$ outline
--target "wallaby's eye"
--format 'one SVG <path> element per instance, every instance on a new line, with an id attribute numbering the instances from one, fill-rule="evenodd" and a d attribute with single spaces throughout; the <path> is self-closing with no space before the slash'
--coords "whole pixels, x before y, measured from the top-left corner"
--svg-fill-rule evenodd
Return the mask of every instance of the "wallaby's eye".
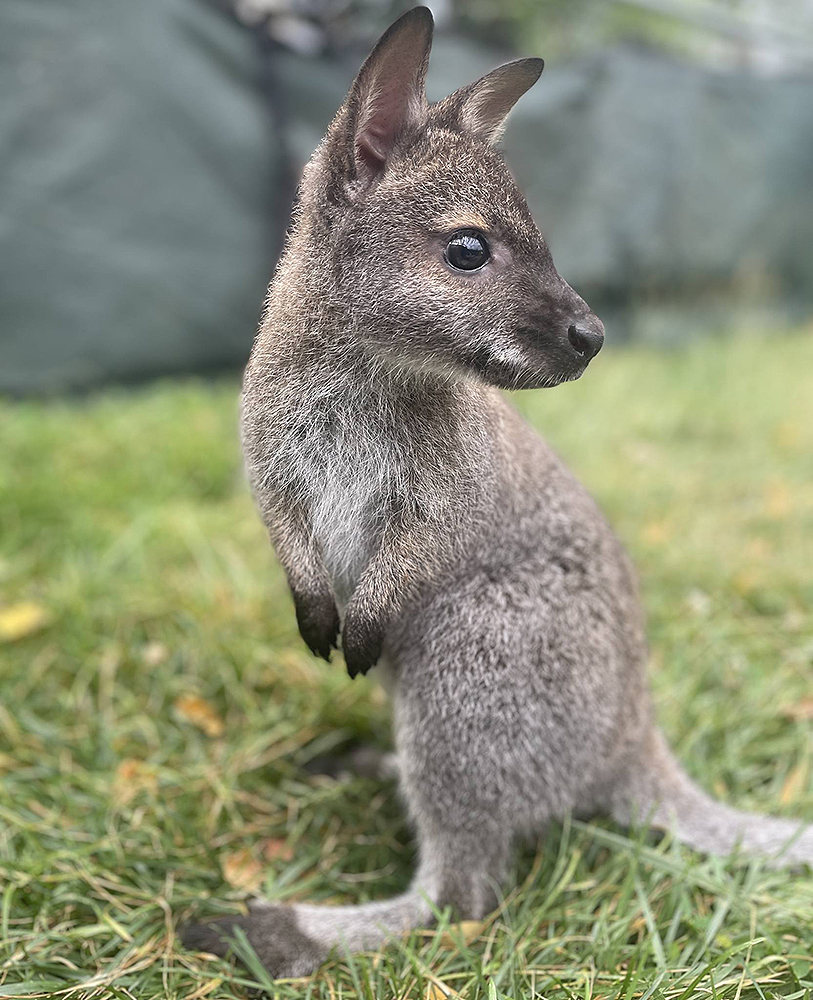
<path id="1" fill-rule="evenodd" d="M 484 237 L 475 231 L 461 231 L 453 235 L 447 244 L 444 256 L 446 260 L 452 268 L 462 271 L 472 271 L 482 268 L 490 258 L 490 253 L 488 245 Z"/>

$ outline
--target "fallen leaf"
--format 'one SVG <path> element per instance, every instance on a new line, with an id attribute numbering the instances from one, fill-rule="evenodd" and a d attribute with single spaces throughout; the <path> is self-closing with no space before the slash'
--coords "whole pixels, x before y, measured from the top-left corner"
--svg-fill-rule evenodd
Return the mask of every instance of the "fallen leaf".
<path id="1" fill-rule="evenodd" d="M 176 700 L 174 706 L 180 716 L 200 729 L 209 737 L 218 737 L 223 735 L 224 729 L 223 720 L 211 704 L 198 695 L 188 694 L 179 696 Z"/>
<path id="2" fill-rule="evenodd" d="M 221 866 L 224 878 L 228 884 L 235 888 L 251 891 L 258 889 L 262 882 L 263 874 L 263 867 L 260 862 L 253 857 L 248 849 L 244 849 L 226 854 L 221 857 Z"/>
<path id="3" fill-rule="evenodd" d="M 746 545 L 745 550 L 748 556 L 753 559 L 762 560 L 772 555 L 772 548 L 768 540 L 763 537 L 760 536 L 750 539 Z"/>
<path id="4" fill-rule="evenodd" d="M 652 521 L 645 524 L 642 533 L 645 541 L 651 545 L 659 545 L 669 540 L 672 533 L 670 525 L 665 521 Z"/>
<path id="5" fill-rule="evenodd" d="M 277 860 L 289 861 L 293 858 L 294 852 L 293 848 L 286 840 L 279 838 L 270 838 L 263 844 L 262 853 L 264 858 L 270 861 Z"/>
<path id="6" fill-rule="evenodd" d="M 743 568 L 732 577 L 732 584 L 735 591 L 741 596 L 746 597 L 752 593 L 758 586 L 760 582 L 760 575 L 752 568 Z"/>
<path id="7" fill-rule="evenodd" d="M 790 718 L 800 720 L 813 720 L 813 697 L 808 696 L 791 705 L 786 706 L 783 710 L 783 714 Z"/>
<path id="8" fill-rule="evenodd" d="M 782 481 L 776 480 L 770 484 L 766 492 L 765 499 L 765 505 L 767 514 L 774 519 L 781 519 L 787 516 L 791 509 L 792 505 L 792 497 L 788 485 Z"/>
<path id="9" fill-rule="evenodd" d="M 47 614 L 44 608 L 35 602 L 25 601 L 0 608 L 0 641 L 11 642 L 28 636 L 38 631 L 46 624 Z"/>
<path id="10" fill-rule="evenodd" d="M 793 767 L 788 773 L 780 791 L 779 800 L 782 805 L 790 804 L 797 800 L 806 788 L 808 769 L 806 761 L 802 761 Z"/>
<path id="11" fill-rule="evenodd" d="M 424 996 L 424 1000 L 448 1000 L 448 998 L 458 998 L 459 994 L 446 984 L 436 977 L 429 975 L 427 986 Z"/>
<path id="12" fill-rule="evenodd" d="M 142 790 L 153 792 L 157 791 L 157 779 L 154 769 L 143 761 L 129 758 L 121 761 L 116 769 L 112 785 L 112 795 L 114 803 L 119 806 L 125 806 Z"/>
<path id="13" fill-rule="evenodd" d="M 480 936 L 483 931 L 484 926 L 483 922 L 475 920 L 466 920 L 450 926 L 448 930 L 442 933 L 440 941 L 441 947 L 448 948 L 458 948 L 461 940 L 467 945 L 471 944 L 475 940 Z"/>

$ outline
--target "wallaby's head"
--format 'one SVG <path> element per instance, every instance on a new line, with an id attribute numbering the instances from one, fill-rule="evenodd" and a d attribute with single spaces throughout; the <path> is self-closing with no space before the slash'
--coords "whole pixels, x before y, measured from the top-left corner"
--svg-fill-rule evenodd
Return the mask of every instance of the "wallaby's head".
<path id="1" fill-rule="evenodd" d="M 336 302 L 365 346 L 407 367 L 475 375 L 504 389 L 549 386 L 580 376 L 603 344 L 603 324 L 556 271 L 549 249 L 502 158 L 493 148 L 512 106 L 540 76 L 543 60 L 528 57 L 502 66 L 436 104 L 428 106 L 424 87 L 433 27 L 430 10 L 416 6 L 387 29 L 357 75 L 349 93 L 305 173 L 301 190 L 300 224 L 307 232 L 310 265 L 319 271 L 320 294 Z"/>

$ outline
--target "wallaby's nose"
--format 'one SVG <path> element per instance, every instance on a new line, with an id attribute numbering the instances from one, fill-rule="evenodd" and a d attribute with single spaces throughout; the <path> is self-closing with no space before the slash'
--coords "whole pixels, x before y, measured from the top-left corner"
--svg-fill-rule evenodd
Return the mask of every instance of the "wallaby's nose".
<path id="1" fill-rule="evenodd" d="M 604 343 L 604 330 L 600 320 L 596 319 L 594 323 L 583 322 L 579 325 L 572 324 L 568 330 L 568 340 L 576 352 L 588 361 L 597 355 Z"/>

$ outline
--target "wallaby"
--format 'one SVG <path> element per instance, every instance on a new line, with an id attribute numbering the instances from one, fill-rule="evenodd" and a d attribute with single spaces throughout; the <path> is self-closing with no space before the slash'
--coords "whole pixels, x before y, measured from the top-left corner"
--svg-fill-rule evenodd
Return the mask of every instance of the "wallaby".
<path id="1" fill-rule="evenodd" d="M 388 937 L 428 923 L 447 905 L 464 918 L 478 918 L 494 907 L 516 836 L 542 830 L 555 817 L 608 813 L 621 823 L 647 821 L 702 851 L 725 854 L 737 847 L 785 863 L 813 862 L 813 827 L 734 810 L 714 802 L 684 774 L 654 723 L 645 677 L 646 648 L 634 579 L 625 554 L 592 500 L 541 439 L 516 414 L 498 390 L 549 387 L 578 378 L 603 345 L 604 325 L 556 271 L 547 245 L 495 146 L 510 108 L 539 77 L 544 62 L 533 57 L 508 63 L 430 107 L 423 91 L 434 21 L 427 7 L 415 7 L 394 23 L 375 46 L 304 173 L 290 235 L 269 291 L 265 314 L 245 376 L 241 431 L 251 486 L 292 590 L 300 632 L 311 651 L 328 659 L 339 638 L 351 678 L 380 663 L 392 692 L 397 775 L 419 841 L 419 867 L 409 890 L 391 900 L 358 906 L 256 905 L 247 914 L 185 929 L 187 945 L 225 955 L 234 927 L 240 927 L 273 977 L 309 974 L 334 948 L 375 949 Z"/>

